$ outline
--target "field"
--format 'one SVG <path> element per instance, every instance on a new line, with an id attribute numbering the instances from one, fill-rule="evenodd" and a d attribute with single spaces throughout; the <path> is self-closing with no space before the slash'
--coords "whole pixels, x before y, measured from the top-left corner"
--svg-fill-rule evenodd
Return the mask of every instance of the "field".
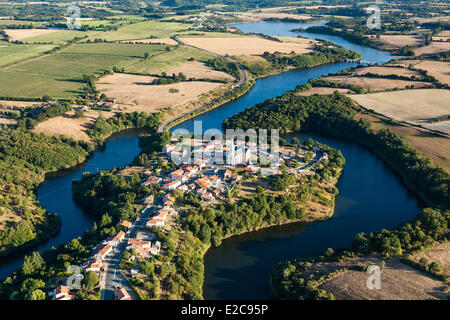
<path id="1" fill-rule="evenodd" d="M 108 96 L 116 98 L 121 109 L 125 110 L 126 112 L 141 111 L 152 113 L 168 107 L 173 107 L 182 105 L 196 99 L 201 95 L 207 93 L 223 85 L 218 83 L 195 81 L 187 82 L 183 82 L 167 85 L 149 85 L 155 77 L 124 74 L 114 74 L 102 78 L 97 84 L 97 88 Z M 169 92 L 170 89 L 179 90 L 176 92 Z"/>
<path id="2" fill-rule="evenodd" d="M 416 254 L 411 257 L 413 261 L 418 262 L 421 258 L 425 258 L 430 262 L 434 261 L 439 263 L 442 269 L 441 274 L 446 276 L 450 276 L 450 242 L 448 242 L 428 249 Z"/>
<path id="3" fill-rule="evenodd" d="M 366 283 L 369 275 L 362 271 L 348 271 L 321 285 L 319 288 L 324 289 L 333 294 L 337 300 L 361 300 L 425 300 L 445 298 L 446 294 L 440 291 L 445 285 L 445 283 L 436 279 L 400 262 L 399 258 L 386 259 L 386 265 L 381 271 L 381 289 L 375 289 L 371 290 L 367 288 Z M 373 258 L 366 258 L 362 262 L 370 262 L 379 265 L 381 260 Z"/>
<path id="4" fill-rule="evenodd" d="M 57 32 L 56 30 L 44 29 L 19 29 L 15 30 L 9 29 L 11 30 L 6 30 L 6 33 L 10 36 L 11 40 L 12 41 L 23 40 L 28 38 L 35 37 L 43 35 L 46 35 L 50 33 Z"/>
<path id="5" fill-rule="evenodd" d="M 302 96 L 310 96 L 316 94 L 322 95 L 326 95 L 334 93 L 336 91 L 340 92 L 342 94 L 348 93 L 349 90 L 347 89 L 332 88 L 324 87 L 314 87 L 309 90 L 302 92 L 297 95 Z"/>
<path id="6" fill-rule="evenodd" d="M 411 122 L 419 124 L 427 123 L 429 121 L 443 116 L 450 115 L 450 91 L 441 89 L 425 89 L 423 90 L 408 90 L 389 92 L 358 95 L 351 95 L 351 98 L 366 109 L 371 109 L 378 113 L 380 113 L 396 120 Z"/>
<path id="7" fill-rule="evenodd" d="M 379 45 L 385 50 L 394 50 L 399 49 L 405 46 L 409 46 L 413 47 L 421 45 L 424 41 L 424 38 L 422 36 L 410 35 L 381 35 L 379 39 L 373 38 L 371 39 Z"/>
<path id="8" fill-rule="evenodd" d="M 367 90 L 380 91 L 384 91 L 390 89 L 396 89 L 394 88 L 403 89 L 409 86 L 413 86 L 416 88 L 421 88 L 431 84 L 429 83 L 417 81 L 412 81 L 393 79 L 376 78 L 366 77 L 342 76 L 331 76 L 324 79 L 333 82 L 345 84 L 350 85 L 354 85 L 363 88 Z"/>
<path id="9" fill-rule="evenodd" d="M 427 71 L 429 74 L 437 79 L 442 83 L 450 85 L 450 63 L 446 62 L 437 61 L 419 60 L 401 60 L 395 63 L 397 64 L 406 66 L 413 65 L 415 69 L 419 69 Z"/>
<path id="10" fill-rule="evenodd" d="M 106 39 L 104 40 L 111 41 L 138 40 L 147 39 L 151 36 L 158 38 L 168 38 L 172 34 L 183 29 L 180 23 L 165 22 L 149 21 L 145 21 L 147 22 L 142 22 L 128 25 L 120 28 L 116 31 L 99 32 L 95 32 L 90 35 L 89 39 L 93 40 L 97 38 Z"/>
<path id="11" fill-rule="evenodd" d="M 73 97 L 78 94 L 81 86 L 80 80 L 83 74 L 90 73 L 100 73 L 109 70 L 114 66 L 121 67 L 140 61 L 146 52 L 150 53 L 161 52 L 163 47 L 155 45 L 135 45 L 104 43 L 96 44 L 75 44 L 57 53 L 45 56 L 4 68 L 0 72 L 0 96 L 21 97 L 41 97 L 45 95 L 64 98 Z"/>
<path id="12" fill-rule="evenodd" d="M 210 79 L 221 80 L 234 81 L 234 77 L 226 73 L 212 69 L 203 63 L 201 62 L 193 61 L 191 62 L 187 62 L 175 67 L 170 68 L 165 71 L 168 75 L 175 73 L 177 74 L 181 72 L 188 78 L 201 79 Z"/>
<path id="13" fill-rule="evenodd" d="M 176 45 L 179 43 L 174 40 L 170 38 L 160 38 L 156 39 L 151 39 L 135 40 L 131 42 L 139 44 L 140 43 L 153 44 L 163 44 L 172 45 Z M 126 42 L 128 41 L 123 41 Z"/>
<path id="14" fill-rule="evenodd" d="M 263 21 L 263 20 L 272 18 L 275 19 L 283 19 L 285 18 L 301 20 L 310 20 L 311 16 L 307 15 L 303 15 L 286 13 L 275 12 L 271 12 L 265 11 L 267 12 L 241 12 L 236 14 L 237 17 L 245 21 L 246 22 L 252 22 Z"/>
<path id="15" fill-rule="evenodd" d="M 51 50 L 55 46 L 51 45 L 20 45 L 12 44 L 5 46 L 0 46 L 0 67 L 19 62 L 32 57 L 38 56 L 47 51 Z"/>
<path id="16" fill-rule="evenodd" d="M 22 41 L 25 43 L 43 43 L 62 44 L 69 40 L 71 40 L 77 37 L 81 37 L 86 35 L 90 33 L 73 30 L 57 30 L 52 32 L 48 32 L 43 34 L 27 37 Z"/>
<path id="17" fill-rule="evenodd" d="M 450 42 L 441 42 L 433 41 L 430 45 L 423 47 L 418 48 L 414 50 L 415 55 L 417 56 L 431 54 L 443 52 L 450 51 Z"/>
<path id="18" fill-rule="evenodd" d="M 213 57 L 213 55 L 204 51 L 189 47 L 183 46 L 179 47 L 175 48 L 169 52 L 165 52 L 165 50 L 163 54 L 153 56 L 151 58 L 133 65 L 127 68 L 127 72 L 149 74 L 161 74 L 162 72 L 166 72 L 170 74 L 168 71 L 171 69 L 182 65 L 189 61 L 192 57 L 195 61 L 205 62 Z"/>
<path id="19" fill-rule="evenodd" d="M 357 69 L 352 73 L 359 75 L 364 75 L 368 73 L 370 73 L 384 76 L 387 75 L 395 75 L 407 77 L 411 78 L 414 77 L 418 79 L 423 78 L 421 74 L 417 71 L 411 70 L 405 68 L 385 67 L 367 67 L 365 68 L 361 68 Z"/>
<path id="20" fill-rule="evenodd" d="M 450 172 L 450 139 L 430 134 L 423 129 L 411 126 L 391 124 L 383 121 L 381 116 L 370 115 L 366 114 L 360 114 L 357 118 L 362 118 L 370 122 L 372 126 L 375 130 L 388 129 L 394 133 L 399 135 L 404 138 L 407 142 L 419 151 L 423 155 L 433 160 L 433 162 Z"/>
<path id="21" fill-rule="evenodd" d="M 98 117 L 100 112 L 96 111 L 91 111 L 85 112 L 85 117 L 83 118 L 77 119 L 73 117 L 74 113 L 72 110 L 63 116 L 56 117 L 52 118 L 40 123 L 35 127 L 34 132 L 38 133 L 42 133 L 49 136 L 57 136 L 64 135 L 72 138 L 76 140 L 80 140 L 89 141 L 90 139 L 86 133 L 86 129 L 92 125 Z M 107 119 L 115 114 L 111 112 L 102 112 L 100 113 Z"/>
<path id="22" fill-rule="evenodd" d="M 289 53 L 293 51 L 300 54 L 303 53 L 307 53 L 312 51 L 312 47 L 309 39 L 304 39 L 303 43 L 295 42 L 279 42 L 251 36 L 245 36 L 241 37 L 231 37 L 206 38 L 200 37 L 184 38 L 180 39 L 189 45 L 222 55 L 228 54 L 229 55 L 262 55 L 265 51 L 272 52 L 278 51 L 284 53 Z"/>

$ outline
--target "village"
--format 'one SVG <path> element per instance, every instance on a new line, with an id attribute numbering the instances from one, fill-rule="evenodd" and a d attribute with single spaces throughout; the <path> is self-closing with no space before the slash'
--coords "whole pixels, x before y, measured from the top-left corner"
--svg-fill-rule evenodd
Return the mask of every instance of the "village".
<path id="1" fill-rule="evenodd" d="M 83 272 L 95 271 L 100 279 L 99 287 L 102 292 L 106 287 L 110 287 L 115 300 L 132 300 L 133 290 L 126 282 L 131 278 L 140 278 L 144 277 L 138 269 L 132 268 L 125 278 L 118 265 L 110 262 L 114 260 L 121 261 L 126 251 L 126 261 L 136 263 L 163 254 L 162 244 L 157 238 L 155 230 L 168 230 L 173 227 L 179 212 L 179 207 L 176 203 L 177 195 L 191 193 L 199 197 L 204 206 L 208 206 L 220 203 L 236 186 L 243 176 L 267 176 L 288 173 L 298 176 L 314 174 L 314 169 L 329 157 L 318 145 L 307 151 L 301 148 L 285 147 L 279 147 L 279 155 L 270 154 L 270 147 L 266 145 L 265 159 L 276 160 L 278 164 L 274 166 L 269 163 L 264 166 L 252 165 L 248 163 L 253 156 L 254 145 L 247 142 L 244 147 L 234 147 L 230 149 L 225 146 L 220 146 L 215 142 L 201 140 L 196 142 L 191 161 L 183 161 L 173 170 L 161 175 L 161 169 L 151 170 L 145 169 L 141 183 L 141 187 L 152 187 L 157 186 L 162 192 L 145 196 L 142 200 L 143 208 L 139 217 L 133 222 L 122 220 L 115 226 L 120 231 L 93 247 L 91 257 L 80 266 Z M 163 161 L 169 161 L 176 156 L 186 155 L 186 150 L 181 142 L 173 139 L 170 144 L 166 145 L 158 156 Z M 57 300 L 71 300 L 75 298 L 69 286 L 58 286 L 51 295 Z M 217 164 L 219 157 L 226 157 L 223 164 Z M 125 281 L 116 281 L 120 272 Z M 117 282 L 125 284 L 117 287 Z"/>

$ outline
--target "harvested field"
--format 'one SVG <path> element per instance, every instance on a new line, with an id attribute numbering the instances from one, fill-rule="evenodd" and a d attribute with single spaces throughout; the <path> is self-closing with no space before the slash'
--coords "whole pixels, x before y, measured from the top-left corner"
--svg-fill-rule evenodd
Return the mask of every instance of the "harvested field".
<path id="1" fill-rule="evenodd" d="M 386 259 L 386 265 L 381 271 L 381 289 L 368 289 L 366 283 L 369 275 L 361 271 L 348 271 L 326 282 L 319 287 L 333 294 L 337 300 L 426 300 L 441 298 L 445 298 L 446 293 L 441 292 L 441 288 L 445 287 L 445 283 L 436 279 L 400 262 L 399 258 Z M 380 265 L 381 260 L 375 259 L 370 259 L 371 262 Z"/>
<path id="2" fill-rule="evenodd" d="M 11 37 L 11 41 L 23 40 L 32 37 L 44 35 L 55 32 L 58 30 L 42 29 L 20 29 L 12 30 L 14 29 L 9 29 L 5 32 Z"/>
<path id="3" fill-rule="evenodd" d="M 202 79 L 211 79 L 220 80 L 235 81 L 234 77 L 226 73 L 219 71 L 214 70 L 207 66 L 201 62 L 194 61 L 192 62 L 187 62 L 179 66 L 167 69 L 166 74 L 170 75 L 174 73 L 178 74 L 180 72 L 187 76 L 187 78 Z"/>
<path id="4" fill-rule="evenodd" d="M 100 112 L 92 110 L 92 111 L 85 112 L 85 117 L 78 119 L 73 117 L 75 112 L 73 111 L 67 113 L 63 116 L 55 117 L 42 122 L 38 123 L 33 132 L 42 133 L 49 136 L 57 136 L 64 135 L 72 138 L 75 140 L 79 140 L 90 141 L 89 137 L 86 133 L 86 129 L 90 127 L 95 121 L 99 116 Z M 115 114 L 111 112 L 106 112 L 102 111 L 101 114 L 106 118 L 112 117 Z"/>
<path id="5" fill-rule="evenodd" d="M 430 45 L 423 47 L 418 48 L 414 50 L 415 55 L 418 56 L 422 55 L 433 54 L 443 52 L 450 51 L 450 42 L 441 42 L 433 41 Z"/>
<path id="6" fill-rule="evenodd" d="M 195 81 L 187 82 L 183 82 L 167 85 L 148 85 L 154 78 L 154 77 L 125 74 L 114 74 L 102 78 L 97 84 L 97 88 L 108 96 L 116 98 L 121 108 L 126 109 L 126 112 L 141 111 L 150 112 L 157 112 L 165 108 L 181 105 L 196 99 L 201 95 L 216 89 L 223 84 L 218 83 Z M 169 89 L 179 90 L 178 92 L 170 93 Z"/>
<path id="7" fill-rule="evenodd" d="M 6 117 L 2 115 L 0 115 L 0 125 L 15 126 L 17 124 L 17 120 L 7 117 Z"/>
<path id="8" fill-rule="evenodd" d="M 400 60 L 395 64 L 408 66 L 413 65 L 415 69 L 419 69 L 427 71 L 429 74 L 437 79 L 442 83 L 446 83 L 446 84 L 450 85 L 450 63 L 446 62 L 438 61 L 416 60 Z"/>
<path id="9" fill-rule="evenodd" d="M 424 38 L 422 36 L 412 35 L 381 35 L 379 39 L 373 38 L 372 39 L 375 43 L 379 44 L 384 50 L 396 50 L 401 48 L 405 46 L 409 46 L 413 47 L 421 45 L 424 41 Z"/>
<path id="10" fill-rule="evenodd" d="M 422 76 L 419 72 L 412 70 L 406 69 L 406 68 L 384 67 L 366 67 L 364 68 L 360 68 L 355 70 L 353 73 L 359 75 L 364 75 L 368 73 L 380 75 L 384 76 L 389 75 L 396 75 L 410 78 L 414 77 L 418 79 L 423 77 Z"/>
<path id="11" fill-rule="evenodd" d="M 425 250 L 425 251 L 416 254 L 411 257 L 412 260 L 418 263 L 421 258 L 426 258 L 428 261 L 428 263 L 434 262 L 438 262 L 440 264 L 442 271 L 439 273 L 446 276 L 450 276 L 450 242 L 448 242 Z"/>
<path id="12" fill-rule="evenodd" d="M 244 12 L 236 14 L 237 17 L 245 21 L 246 22 L 255 22 L 262 21 L 268 19 L 284 19 L 286 18 L 300 20 L 310 20 L 312 17 L 309 15 L 304 15 L 287 13 L 271 12 Z"/>
<path id="13" fill-rule="evenodd" d="M 366 109 L 370 109 L 396 120 L 410 122 L 418 124 L 428 123 L 430 120 L 442 117 L 450 114 L 450 91 L 442 89 L 425 89 L 423 90 L 408 90 L 388 92 L 359 95 L 350 95 L 351 98 Z"/>
<path id="14" fill-rule="evenodd" d="M 366 77 L 342 76 L 333 76 L 331 77 L 327 77 L 324 79 L 333 82 L 356 86 L 367 90 L 370 89 L 374 91 L 383 91 L 396 88 L 400 89 L 404 89 L 408 86 L 414 86 L 414 88 L 422 88 L 431 84 L 429 83 L 417 81 L 412 81 L 393 79 L 376 78 Z"/>
<path id="15" fill-rule="evenodd" d="M 334 88 L 320 87 L 316 87 L 304 92 L 299 93 L 298 95 L 301 96 L 310 96 L 316 94 L 322 95 L 326 95 L 334 93 L 336 91 L 337 91 L 342 94 L 348 93 L 350 91 L 347 89 Z"/>
<path id="16" fill-rule="evenodd" d="M 441 121 L 429 124 L 427 124 L 423 125 L 423 126 L 432 130 L 434 130 L 446 133 L 447 134 L 450 136 L 450 120 L 446 120 L 448 121 Z"/>
<path id="17" fill-rule="evenodd" d="M 358 118 L 362 118 L 370 122 L 372 126 L 375 130 L 384 129 L 388 129 L 394 133 L 402 137 L 411 145 L 415 148 L 424 156 L 432 159 L 434 163 L 440 166 L 450 172 L 450 139 L 448 138 L 433 135 L 420 128 L 403 125 L 397 125 L 384 122 L 380 116 L 377 116 L 365 114 L 361 114 L 356 117 Z"/>
<path id="18" fill-rule="evenodd" d="M 207 38 L 194 37 L 190 38 L 185 38 L 181 39 L 189 45 L 222 55 L 228 54 L 229 55 L 261 55 L 266 51 L 271 52 L 280 51 L 278 52 L 289 53 L 293 51 L 299 54 L 311 52 L 313 50 L 309 39 L 303 39 L 304 43 L 295 42 L 297 43 L 289 42 L 279 42 L 256 37 L 249 36 L 247 37 L 229 37 Z"/>
<path id="19" fill-rule="evenodd" d="M 27 107 L 36 106 L 40 105 L 42 102 L 37 102 L 19 101 L 1 100 L 0 101 L 0 106 L 16 107 L 23 108 Z"/>

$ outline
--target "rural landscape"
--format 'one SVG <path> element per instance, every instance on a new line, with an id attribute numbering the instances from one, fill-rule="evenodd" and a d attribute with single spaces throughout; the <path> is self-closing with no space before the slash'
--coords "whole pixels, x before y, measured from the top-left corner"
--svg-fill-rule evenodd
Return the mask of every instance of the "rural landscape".
<path id="1" fill-rule="evenodd" d="M 5 0 L 0 3 L 0 300 L 254 300 L 282 302 L 288 300 L 448 300 L 450 296 L 450 1 L 398 0 L 357 1 L 349 0 L 153 0 L 43 1 Z"/>

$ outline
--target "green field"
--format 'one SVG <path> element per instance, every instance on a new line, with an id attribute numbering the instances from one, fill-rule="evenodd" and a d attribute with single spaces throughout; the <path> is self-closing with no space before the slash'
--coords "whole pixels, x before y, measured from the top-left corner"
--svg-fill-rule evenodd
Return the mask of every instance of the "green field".
<path id="1" fill-rule="evenodd" d="M 197 61 L 205 62 L 209 59 L 213 57 L 213 55 L 207 52 L 190 47 L 179 46 L 175 49 L 171 51 L 160 55 L 156 55 L 147 60 L 134 64 L 127 68 L 126 67 L 126 71 L 135 73 L 150 74 L 159 74 L 167 70 L 172 67 L 178 66 L 192 58 Z"/>
<path id="2" fill-rule="evenodd" d="M 54 32 L 37 36 L 26 38 L 22 41 L 25 43 L 45 43 L 62 44 L 69 40 L 71 40 L 76 37 L 81 37 L 90 34 L 95 31 L 88 32 L 84 32 L 75 30 L 59 30 Z"/>
<path id="3" fill-rule="evenodd" d="M 80 80 L 82 75 L 87 73 L 98 74 L 110 70 L 113 66 L 123 67 L 140 61 L 147 52 L 153 55 L 164 52 L 166 46 L 150 45 L 135 45 L 108 43 L 95 43 L 91 44 L 75 44 L 60 52 L 0 69 L 0 96 L 5 97 L 38 98 L 47 95 L 57 98 L 71 98 L 80 93 L 81 84 Z"/>
<path id="4" fill-rule="evenodd" d="M 89 39 L 93 40 L 94 39 L 99 38 L 104 39 L 108 41 L 113 41 L 136 40 L 147 39 L 151 36 L 159 38 L 164 38 L 168 37 L 175 32 L 183 30 L 182 24 L 176 23 L 166 22 L 150 21 L 146 21 L 125 26 L 120 28 L 116 31 L 100 32 L 95 32 L 90 35 Z"/>
<path id="5" fill-rule="evenodd" d="M 30 58 L 41 55 L 42 53 L 52 49 L 55 46 L 51 45 L 18 45 L 13 44 L 5 46 L 0 46 L 0 67 L 2 67 L 10 64 L 19 62 L 24 60 Z"/>

